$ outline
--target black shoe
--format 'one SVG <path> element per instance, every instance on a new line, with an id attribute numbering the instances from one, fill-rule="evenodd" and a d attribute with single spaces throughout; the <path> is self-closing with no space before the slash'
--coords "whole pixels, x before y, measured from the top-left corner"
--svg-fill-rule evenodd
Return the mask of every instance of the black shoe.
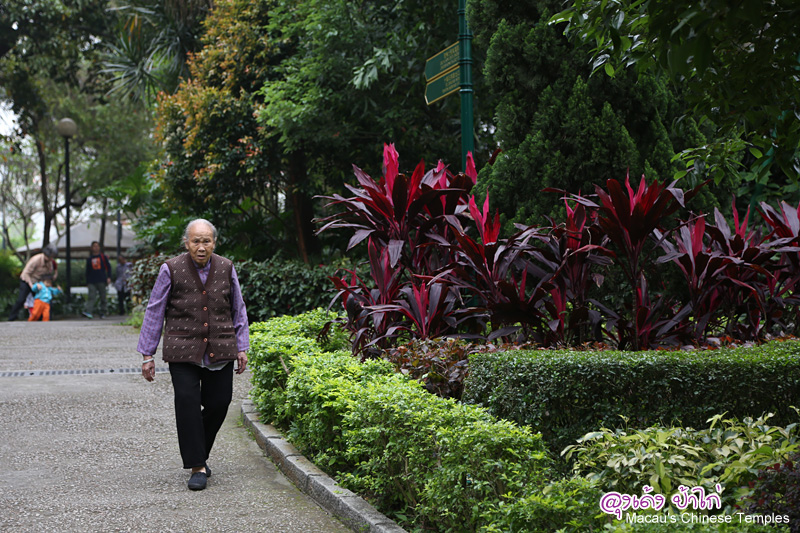
<path id="1" fill-rule="evenodd" d="M 207 477 L 210 477 L 211 475 L 211 471 L 207 464 L 203 466 L 205 466 L 206 474 Z"/>
<path id="2" fill-rule="evenodd" d="M 204 472 L 200 471 L 192 474 L 188 482 L 188 488 L 192 490 L 202 490 L 206 488 L 207 480 L 208 475 Z"/>

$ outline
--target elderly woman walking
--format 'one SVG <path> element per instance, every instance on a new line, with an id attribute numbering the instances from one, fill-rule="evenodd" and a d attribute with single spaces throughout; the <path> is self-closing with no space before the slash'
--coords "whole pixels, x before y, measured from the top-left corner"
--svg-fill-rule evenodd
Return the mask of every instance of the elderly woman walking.
<path id="1" fill-rule="evenodd" d="M 36 283 L 42 280 L 46 276 L 50 276 L 52 280 L 56 280 L 57 274 L 55 260 L 58 250 L 55 244 L 51 243 L 44 246 L 42 252 L 31 257 L 26 264 L 20 276 L 20 282 L 18 298 L 9 315 L 8 320 L 13 321 L 17 319 L 19 311 L 22 309 L 27 297 L 32 291 L 32 286 Z"/>
<path id="2" fill-rule="evenodd" d="M 178 441 L 184 467 L 192 471 L 187 487 L 192 490 L 204 490 L 211 472 L 206 462 L 216 437 L 224 421 L 232 398 L 234 361 L 237 375 L 245 371 L 249 346 L 249 332 L 247 315 L 236 271 L 231 261 L 214 253 L 218 232 L 208 220 L 197 219 L 187 224 L 183 240 L 187 252 L 165 262 L 160 268 L 142 324 L 137 350 L 143 355 L 142 374 L 147 381 L 153 381 L 155 376 L 155 354 L 164 328 L 163 360 L 168 363 L 173 384 Z"/>

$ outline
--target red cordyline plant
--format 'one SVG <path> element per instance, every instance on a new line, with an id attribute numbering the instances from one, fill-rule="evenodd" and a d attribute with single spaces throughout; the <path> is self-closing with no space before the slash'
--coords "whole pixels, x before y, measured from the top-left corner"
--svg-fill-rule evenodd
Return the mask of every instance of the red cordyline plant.
<path id="1" fill-rule="evenodd" d="M 706 223 L 702 216 L 683 225 L 678 229 L 674 244 L 665 239 L 660 239 L 660 243 L 666 254 L 656 259 L 657 263 L 672 262 L 678 266 L 686 281 L 689 292 L 690 301 L 681 310 L 691 315 L 690 335 L 696 343 L 700 342 L 713 318 L 719 316 L 725 292 L 724 287 L 729 284 L 746 288 L 752 292 L 752 287 L 735 278 L 729 279 L 726 273 L 729 265 L 744 263 L 739 259 L 727 255 L 704 242 L 706 235 Z"/>
<path id="2" fill-rule="evenodd" d="M 596 211 L 589 211 L 582 205 L 576 204 L 573 209 L 565 199 L 567 217 L 565 223 L 559 224 L 552 220 L 549 234 L 542 238 L 544 245 L 535 249 L 531 255 L 546 272 L 550 272 L 550 299 L 544 300 L 544 308 L 549 314 L 547 344 L 561 345 L 582 344 L 590 340 L 602 340 L 592 333 L 599 326 L 601 319 L 600 312 L 589 305 L 589 292 L 592 285 L 601 286 L 605 277 L 597 270 L 611 264 L 615 254 L 607 248 L 608 238 L 596 223 Z"/>
<path id="3" fill-rule="evenodd" d="M 475 238 L 469 234 L 458 217 L 445 216 L 453 231 L 455 242 L 449 244 L 452 261 L 434 280 L 443 279 L 455 287 L 465 290 L 469 296 L 479 301 L 477 311 L 482 307 L 486 309 L 492 324 L 490 339 L 510 335 L 521 329 L 525 338 L 536 338 L 539 343 L 543 341 L 540 334 L 545 316 L 542 311 L 542 303 L 549 291 L 548 275 L 530 261 L 529 256 L 533 249 L 529 242 L 532 238 L 540 238 L 541 232 L 540 228 L 529 227 L 506 239 L 499 239 L 500 229 L 499 213 L 490 214 L 488 193 L 481 210 L 472 196 L 469 201 L 468 208 L 477 233 Z"/>
<path id="4" fill-rule="evenodd" d="M 376 181 L 355 165 L 353 167 L 359 186 L 344 185 L 354 195 L 346 198 L 337 194 L 324 198 L 332 201 L 326 207 L 339 207 L 341 211 L 317 221 L 323 224 L 317 233 L 332 229 L 345 229 L 353 232 L 347 251 L 369 237 L 389 249 L 390 265 L 394 267 L 400 264 L 414 273 L 423 273 L 432 266 L 426 263 L 431 260 L 431 254 L 422 247 L 431 241 L 430 233 L 441 233 L 445 227 L 440 217 L 457 214 L 464 209 L 470 189 L 474 186 L 477 176 L 472 156 L 468 153 L 466 173 L 452 174 L 441 161 L 434 170 L 425 171 L 424 161 L 420 161 L 410 177 L 399 172 L 399 159 L 393 144 L 384 145 L 384 161 L 385 175 Z"/>
<path id="5" fill-rule="evenodd" d="M 609 310 L 607 314 L 612 317 L 608 325 L 616 330 L 616 341 L 623 347 L 629 346 L 635 350 L 647 348 L 669 335 L 677 324 L 669 314 L 670 307 L 661 299 L 654 300 L 650 297 L 642 263 L 644 248 L 648 241 L 654 242 L 655 230 L 663 231 L 666 220 L 700 191 L 704 183 L 687 192 L 675 186 L 676 182 L 666 185 L 655 181 L 648 186 L 643 175 L 636 192 L 631 186 L 628 174 L 624 186 L 614 179 L 606 180 L 607 191 L 596 185 L 596 191 L 600 204 L 578 194 L 569 197 L 585 207 L 598 210 L 598 224 L 618 250 L 617 256 L 622 260 L 622 270 L 633 291 L 628 320 L 624 320 Z"/>
<path id="6" fill-rule="evenodd" d="M 715 309 L 720 321 L 719 327 L 730 337 L 740 339 L 756 339 L 761 337 L 764 330 L 764 318 L 768 315 L 767 304 L 775 270 L 777 266 L 773 260 L 775 252 L 771 243 L 761 237 L 760 231 L 749 229 L 750 209 L 747 210 L 744 217 L 740 219 L 734 198 L 732 202 L 733 224 L 733 231 L 719 210 L 715 208 L 715 225 L 709 225 L 708 230 L 712 249 L 731 259 L 720 277 L 721 282 L 718 286 L 719 300 L 708 304 Z"/>
<path id="7" fill-rule="evenodd" d="M 317 233 L 331 229 L 346 229 L 354 232 L 348 244 L 348 250 L 367 239 L 372 283 L 366 283 L 350 271 L 350 278 L 331 277 L 349 317 L 347 324 L 353 334 L 354 352 L 385 348 L 393 337 L 405 333 L 413 338 L 427 338 L 453 332 L 455 326 L 464 320 L 460 306 L 454 305 L 459 294 L 448 286 L 432 287 L 430 275 L 443 264 L 449 263 L 447 248 L 440 245 L 452 238 L 445 217 L 457 217 L 466 210 L 469 190 L 473 187 L 477 177 L 472 155 L 468 153 L 466 173 L 452 174 L 441 161 L 435 169 L 426 172 L 424 162 L 419 163 L 410 177 L 399 172 L 399 159 L 393 144 L 384 145 L 384 176 L 376 181 L 354 165 L 358 186 L 345 185 L 354 196 L 347 198 L 337 195 L 325 198 L 332 201 L 325 207 L 339 207 L 340 211 L 319 221 L 324 224 Z"/>
<path id="8" fill-rule="evenodd" d="M 800 313 L 797 309 L 800 305 L 800 296 L 796 295 L 800 280 L 800 204 L 795 208 L 785 202 L 781 202 L 780 211 L 762 201 L 761 206 L 761 216 L 765 220 L 772 230 L 765 240 L 769 242 L 772 251 L 781 255 L 774 276 L 768 279 L 770 300 L 766 314 L 768 323 L 767 327 L 774 325 L 786 331 L 793 322 L 794 333 L 800 332 Z M 789 308 L 793 308 L 792 312 L 787 312 Z"/>

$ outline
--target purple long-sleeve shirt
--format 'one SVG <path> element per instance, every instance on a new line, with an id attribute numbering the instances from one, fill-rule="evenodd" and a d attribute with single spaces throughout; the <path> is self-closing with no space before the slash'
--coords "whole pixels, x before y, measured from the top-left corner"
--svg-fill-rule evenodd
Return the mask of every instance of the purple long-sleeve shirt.
<path id="1" fill-rule="evenodd" d="M 167 303 L 169 299 L 171 287 L 171 278 L 168 266 L 165 262 L 161 267 L 148 304 L 141 329 L 137 347 L 137 351 L 143 355 L 154 356 L 161 338 Z M 238 351 L 243 352 L 249 350 L 249 328 L 246 310 L 235 267 L 232 268 L 231 281 L 232 316 Z M 209 275 L 211 260 L 202 268 L 196 266 L 201 281 L 204 285 Z M 202 366 L 213 367 L 221 367 L 225 364 L 209 363 L 208 354 L 204 354 Z"/>

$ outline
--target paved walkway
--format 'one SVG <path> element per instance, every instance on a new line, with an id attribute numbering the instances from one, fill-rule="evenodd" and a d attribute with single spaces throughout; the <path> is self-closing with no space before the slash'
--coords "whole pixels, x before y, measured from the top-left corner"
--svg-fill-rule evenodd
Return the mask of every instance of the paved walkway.
<path id="1" fill-rule="evenodd" d="M 185 487 L 188 476 L 181 466 L 174 423 L 170 374 L 157 373 L 155 383 L 147 383 L 138 372 L 141 358 L 135 351 L 138 332 L 113 320 L 56 320 L 50 323 L 0 322 L 0 532 L 277 532 L 296 533 L 321 532 L 344 533 L 350 531 L 289 482 L 265 455 L 241 423 L 241 405 L 249 389 L 249 372 L 234 378 L 234 400 L 208 463 L 213 472 L 205 491 L 192 492 Z M 92 369 L 93 374 L 80 374 L 73 371 Z"/>

